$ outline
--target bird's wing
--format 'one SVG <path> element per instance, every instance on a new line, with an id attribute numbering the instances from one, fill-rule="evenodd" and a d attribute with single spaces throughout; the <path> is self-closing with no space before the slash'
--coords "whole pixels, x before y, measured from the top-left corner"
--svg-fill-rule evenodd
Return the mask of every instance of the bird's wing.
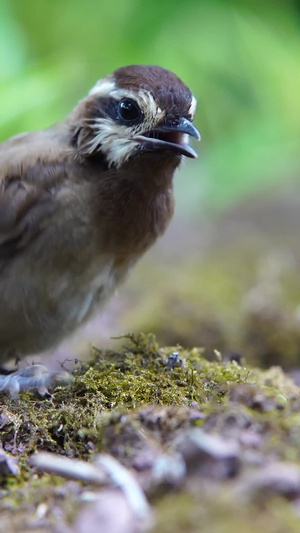
<path id="1" fill-rule="evenodd" d="M 64 168 L 60 159 L 59 145 L 51 140 L 53 136 L 46 135 L 41 131 L 16 136 L 0 144 L 0 260 L 5 260 L 25 247 L 34 237 L 40 233 L 47 222 L 47 218 L 53 214 L 56 208 L 56 204 L 53 192 L 57 186 L 64 178 Z"/>

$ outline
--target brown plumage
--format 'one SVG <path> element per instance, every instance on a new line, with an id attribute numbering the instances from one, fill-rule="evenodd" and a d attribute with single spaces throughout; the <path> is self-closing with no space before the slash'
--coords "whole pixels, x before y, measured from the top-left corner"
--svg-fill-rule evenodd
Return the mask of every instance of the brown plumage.
<path id="1" fill-rule="evenodd" d="M 56 345 L 85 321 L 104 303 L 141 255 L 163 234 L 173 213 L 172 177 L 183 156 L 196 157 L 195 152 L 185 143 L 187 135 L 200 136 L 191 122 L 195 109 L 195 101 L 189 89 L 172 73 L 158 66 L 133 66 L 121 68 L 98 82 L 87 97 L 82 100 L 65 121 L 46 130 L 18 135 L 0 144 L 0 363 L 14 356 L 22 356 L 48 349 Z"/>

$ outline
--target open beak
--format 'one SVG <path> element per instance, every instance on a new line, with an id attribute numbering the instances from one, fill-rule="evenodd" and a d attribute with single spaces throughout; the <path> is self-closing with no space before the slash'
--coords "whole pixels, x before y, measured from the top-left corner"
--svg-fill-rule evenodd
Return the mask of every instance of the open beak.
<path id="1" fill-rule="evenodd" d="M 183 117 L 170 119 L 167 116 L 162 124 L 152 130 L 145 132 L 141 135 L 134 137 L 134 140 L 139 142 L 143 150 L 160 150 L 177 152 L 187 157 L 194 158 L 198 157 L 196 152 L 190 147 L 188 143 L 184 142 L 186 139 L 186 135 L 194 136 L 199 141 L 201 138 L 199 132 L 193 124 L 187 119 Z"/>

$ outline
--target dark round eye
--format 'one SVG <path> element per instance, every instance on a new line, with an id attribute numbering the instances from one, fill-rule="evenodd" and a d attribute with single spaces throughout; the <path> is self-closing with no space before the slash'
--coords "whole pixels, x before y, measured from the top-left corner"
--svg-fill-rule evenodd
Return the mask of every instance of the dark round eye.
<path id="1" fill-rule="evenodd" d="M 118 107 L 119 115 L 122 120 L 128 122 L 133 122 L 138 120 L 141 116 L 141 112 L 139 107 L 136 102 L 130 99 L 124 99 L 119 102 Z"/>

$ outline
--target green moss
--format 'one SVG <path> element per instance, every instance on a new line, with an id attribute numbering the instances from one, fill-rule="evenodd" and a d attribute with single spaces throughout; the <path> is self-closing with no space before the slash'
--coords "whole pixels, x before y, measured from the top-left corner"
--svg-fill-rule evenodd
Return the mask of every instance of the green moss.
<path id="1" fill-rule="evenodd" d="M 296 394 L 297 389 L 287 377 L 278 369 L 272 373 L 246 369 L 240 366 L 236 362 L 208 361 L 204 358 L 202 349 L 160 348 L 152 334 L 148 336 L 141 334 L 136 336 L 129 335 L 122 338 L 122 348 L 118 351 L 94 349 L 93 359 L 83 367 L 75 371 L 74 383 L 69 388 L 57 388 L 51 400 L 37 401 L 31 394 L 23 394 L 17 402 L 6 397 L 6 406 L 2 409 L 8 418 L 7 424 L 2 429 L 2 443 L 9 441 L 16 449 L 22 443 L 30 454 L 37 449 L 44 449 L 61 453 L 68 451 L 77 456 L 86 456 L 86 439 L 97 439 L 99 424 L 107 414 L 127 410 L 134 410 L 149 404 L 168 406 L 187 406 L 196 401 L 204 411 L 209 412 L 213 406 L 228 401 L 228 394 L 232 387 L 241 384 L 258 384 L 264 388 L 264 394 L 272 394 L 276 399 L 276 405 L 282 405 L 290 395 Z M 180 350 L 181 366 L 170 367 L 165 363 L 174 350 Z M 245 394 L 249 396 L 251 391 L 245 389 Z"/>
<path id="2" fill-rule="evenodd" d="M 160 347 L 153 335 L 138 334 L 122 337 L 120 350 L 101 350 L 94 347 L 92 359 L 74 371 L 74 381 L 69 387 L 56 389 L 51 400 L 38 400 L 31 394 L 22 394 L 17 402 L 3 397 L 1 439 L 4 448 L 19 457 L 20 474 L 17 478 L 9 477 L 3 485 L 5 499 L 0 500 L 0 510 L 9 514 L 15 509 L 33 508 L 45 499 L 50 505 L 55 499 L 55 487 L 61 483 L 60 479 L 45 475 L 33 476 L 27 460 L 36 450 L 45 450 L 87 460 L 94 451 L 111 453 L 129 467 L 134 457 L 159 449 L 169 451 L 176 435 L 195 426 L 201 426 L 206 431 L 232 437 L 243 427 L 254 427 L 262 437 L 261 453 L 275 455 L 279 460 L 300 461 L 299 389 L 278 367 L 267 371 L 245 368 L 236 363 L 223 361 L 222 354 L 215 352 L 216 361 L 205 360 L 203 348 L 188 350 L 178 347 Z M 217 497 L 217 509 L 209 498 L 203 511 L 195 509 L 191 497 L 181 493 L 173 518 L 169 515 L 169 503 L 175 496 L 162 499 L 162 503 L 156 502 L 161 530 L 167 532 L 175 522 L 183 526 L 177 530 L 195 531 L 197 520 L 204 520 L 203 524 L 209 524 L 208 509 L 215 514 L 213 525 L 216 532 L 223 512 L 228 519 L 229 515 Z M 237 530 L 250 513 L 249 508 L 232 518 L 232 531 Z M 66 516 L 71 517 L 75 499 L 72 494 L 62 504 Z M 181 355 L 173 368 L 169 357 L 175 350 Z M 177 521 L 181 501 L 186 510 Z M 286 513 L 286 503 L 282 503 L 282 512 Z M 247 532 L 252 533 L 253 527 L 249 525 Z M 267 529 L 272 533 L 277 529 Z M 171 524 L 168 530 L 166 522 Z"/>

